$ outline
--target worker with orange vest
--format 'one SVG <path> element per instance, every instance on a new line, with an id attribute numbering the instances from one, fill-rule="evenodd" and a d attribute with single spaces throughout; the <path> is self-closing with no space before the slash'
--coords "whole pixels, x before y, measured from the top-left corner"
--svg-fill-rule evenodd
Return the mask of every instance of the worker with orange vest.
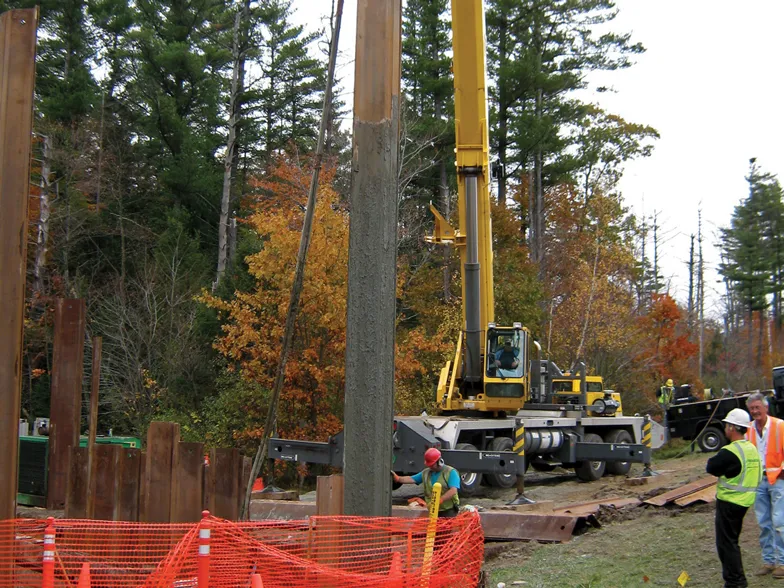
<path id="1" fill-rule="evenodd" d="M 754 422 L 747 432 L 747 438 L 757 449 L 763 464 L 763 478 L 757 490 L 754 506 L 755 513 L 760 529 L 760 544 L 762 553 L 763 565 L 755 575 L 762 576 L 769 574 L 776 578 L 784 578 L 784 475 L 781 470 L 784 465 L 784 421 L 768 415 L 768 399 L 762 394 L 758 392 L 750 395 L 747 400 L 747 408 Z"/>
<path id="2" fill-rule="evenodd" d="M 429 506 L 433 496 L 433 487 L 436 483 L 440 483 L 442 488 L 439 506 L 439 517 L 455 517 L 459 511 L 459 502 L 458 491 L 460 487 L 460 477 L 458 471 L 454 468 L 445 464 L 440 451 L 436 448 L 428 448 L 424 455 L 424 462 L 426 467 L 423 471 L 412 476 L 400 476 L 392 471 L 393 479 L 396 483 L 407 484 L 424 484 L 424 490 L 425 498 Z"/>

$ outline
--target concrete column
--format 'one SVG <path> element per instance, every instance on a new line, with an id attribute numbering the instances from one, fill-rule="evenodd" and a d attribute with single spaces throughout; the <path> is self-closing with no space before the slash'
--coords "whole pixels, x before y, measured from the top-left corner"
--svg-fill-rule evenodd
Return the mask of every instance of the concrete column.
<path id="1" fill-rule="evenodd" d="M 396 283 L 397 190 L 401 41 L 401 0 L 358 0 L 355 72 L 353 160 L 350 214 L 345 409 L 344 494 L 344 511 L 346 515 L 387 516 L 391 515 L 391 475 Z"/>

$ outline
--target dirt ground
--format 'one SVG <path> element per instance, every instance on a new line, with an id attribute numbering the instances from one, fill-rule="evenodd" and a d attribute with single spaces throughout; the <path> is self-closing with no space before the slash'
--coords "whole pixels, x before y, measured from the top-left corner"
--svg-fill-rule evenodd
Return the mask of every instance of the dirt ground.
<path id="1" fill-rule="evenodd" d="M 619 509 L 603 508 L 597 516 L 601 525 L 562 544 L 544 544 L 529 542 L 486 543 L 485 568 L 486 586 L 495 588 L 502 582 L 505 586 L 546 587 L 576 587 L 679 586 L 677 579 L 684 571 L 689 577 L 686 586 L 722 586 L 721 567 L 715 551 L 714 505 L 696 504 L 683 508 L 672 506 L 660 508 L 644 505 Z M 627 486 L 623 477 L 606 477 L 591 483 L 580 482 L 572 473 L 562 470 L 526 477 L 526 495 L 535 500 L 554 500 L 556 508 L 572 503 L 616 496 L 646 498 L 705 476 L 705 463 L 709 455 L 698 453 L 687 453 L 677 458 L 657 460 L 653 468 L 659 473 L 647 485 Z M 784 585 L 771 577 L 757 578 L 752 575 L 761 565 L 757 523 L 751 510 L 745 518 L 741 542 L 744 564 L 750 587 Z M 465 501 L 489 508 L 514 495 L 513 491 L 490 490 L 487 495 Z M 641 473 L 641 466 L 633 466 L 632 475 Z"/>

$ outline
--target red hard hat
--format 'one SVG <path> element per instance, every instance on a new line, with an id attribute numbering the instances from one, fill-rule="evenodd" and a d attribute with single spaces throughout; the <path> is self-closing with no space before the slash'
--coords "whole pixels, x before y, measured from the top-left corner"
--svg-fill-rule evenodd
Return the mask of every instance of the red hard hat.
<path id="1" fill-rule="evenodd" d="M 441 452 L 436 448 L 430 448 L 425 451 L 424 457 L 424 462 L 426 467 L 430 467 L 434 465 L 437 461 L 441 459 Z"/>

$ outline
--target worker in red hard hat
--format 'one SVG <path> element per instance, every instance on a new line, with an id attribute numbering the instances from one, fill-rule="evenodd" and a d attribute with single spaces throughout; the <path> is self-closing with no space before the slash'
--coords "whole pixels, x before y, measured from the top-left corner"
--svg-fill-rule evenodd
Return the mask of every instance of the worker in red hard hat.
<path id="1" fill-rule="evenodd" d="M 436 483 L 440 483 L 442 487 L 439 508 L 439 517 L 455 517 L 459 511 L 459 502 L 458 491 L 460 487 L 460 477 L 458 471 L 454 468 L 445 464 L 440 451 L 436 448 L 429 448 L 424 455 L 424 461 L 426 468 L 421 472 L 412 476 L 400 476 L 392 471 L 393 478 L 396 483 L 407 484 L 424 484 L 424 492 L 426 501 L 430 504 L 433 494 L 433 487 Z"/>

